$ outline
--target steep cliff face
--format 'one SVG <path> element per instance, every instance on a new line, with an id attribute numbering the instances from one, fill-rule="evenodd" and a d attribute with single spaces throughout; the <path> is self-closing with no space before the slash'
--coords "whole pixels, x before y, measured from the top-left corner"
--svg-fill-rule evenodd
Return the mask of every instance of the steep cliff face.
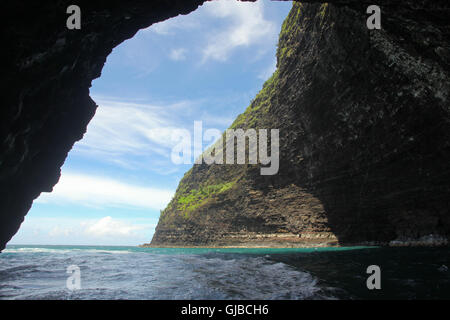
<path id="1" fill-rule="evenodd" d="M 366 242 L 387 243 L 397 240 L 425 239 L 432 234 L 436 240 L 450 236 L 450 104 L 448 98 L 450 86 L 450 6 L 443 2 L 422 2 L 410 2 L 382 7 L 382 30 L 368 30 L 366 26 L 366 5 L 301 4 L 296 2 L 282 27 L 277 55 L 277 70 L 243 114 L 233 123 L 232 128 L 276 128 L 280 130 L 280 170 L 276 176 L 261 176 L 258 165 L 195 165 L 185 174 L 172 201 L 162 213 L 151 245 L 271 245 L 342 244 Z"/>

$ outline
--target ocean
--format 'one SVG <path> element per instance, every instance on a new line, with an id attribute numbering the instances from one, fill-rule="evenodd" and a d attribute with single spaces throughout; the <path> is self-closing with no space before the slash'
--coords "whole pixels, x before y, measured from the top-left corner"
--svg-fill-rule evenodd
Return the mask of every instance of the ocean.
<path id="1" fill-rule="evenodd" d="M 450 299 L 450 263 L 449 248 L 390 248 L 368 247 L 260 249 L 152 248 L 109 246 L 65 246 L 9 245 L 0 255 L 0 299 L 197 299 Z M 367 268 L 370 264 L 379 266 L 381 288 L 369 290 L 367 286 Z"/>

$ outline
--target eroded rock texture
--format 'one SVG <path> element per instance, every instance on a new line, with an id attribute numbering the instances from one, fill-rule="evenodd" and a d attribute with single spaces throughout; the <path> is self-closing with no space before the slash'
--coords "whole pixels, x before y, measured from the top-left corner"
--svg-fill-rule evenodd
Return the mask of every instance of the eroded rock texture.
<path id="1" fill-rule="evenodd" d="M 285 22 L 279 40 L 277 70 L 245 112 L 236 119 L 231 128 L 279 128 L 281 141 L 280 172 L 274 176 L 261 176 L 257 166 L 196 165 L 183 178 L 174 198 L 161 216 L 152 245 L 288 245 L 378 243 L 384 244 L 423 238 L 427 244 L 444 243 L 450 232 L 450 124 L 449 111 L 450 15 L 449 6 L 435 2 L 404 2 L 398 5 L 382 6 L 382 30 L 369 30 L 366 26 L 366 5 L 295 4 Z"/>
<path id="2" fill-rule="evenodd" d="M 234 125 L 243 127 L 260 126 L 282 129 L 282 157 L 280 175 L 272 177 L 260 177 L 255 168 L 224 169 L 195 166 L 183 181 L 176 197 L 190 190 L 199 190 L 212 182 L 212 192 L 189 211 L 167 210 L 168 224 L 161 220 L 154 240 L 155 244 L 197 244 L 240 241 L 272 234 L 304 239 L 319 236 L 331 241 L 335 234 L 340 241 L 387 240 L 403 237 L 416 237 L 430 233 L 448 235 L 449 152 L 448 97 L 449 49 L 449 11 L 445 1 L 401 1 L 397 6 L 383 0 L 383 30 L 370 32 L 365 27 L 365 7 L 349 0 L 327 6 L 313 5 L 296 6 L 289 17 L 286 32 L 281 35 L 277 75 L 248 111 Z M 0 110 L 0 250 L 16 232 L 33 201 L 43 191 L 49 192 L 59 179 L 61 165 L 75 141 L 81 139 L 97 107 L 89 96 L 90 81 L 99 76 L 107 56 L 115 46 L 133 35 L 140 29 L 173 16 L 194 11 L 203 0 L 182 0 L 76 1 L 82 9 L 82 30 L 70 31 L 66 29 L 66 9 L 72 1 L 4 1 L 0 4 L 2 48 L 0 52 L 2 103 Z M 188 198 L 183 205 L 191 206 Z"/>
<path id="3" fill-rule="evenodd" d="M 132 36 L 140 29 L 179 14 L 188 14 L 204 1 L 196 0 L 75 1 L 82 11 L 82 30 L 71 31 L 66 28 L 66 9 L 73 1 L 3 1 L 0 6 L 2 41 L 1 59 L 2 73 L 1 81 L 2 105 L 0 112 L 0 251 L 17 231 L 33 201 L 42 191 L 49 192 L 58 181 L 62 164 L 75 141 L 81 139 L 97 107 L 89 95 L 90 82 L 99 76 L 107 57 L 114 47 Z"/>

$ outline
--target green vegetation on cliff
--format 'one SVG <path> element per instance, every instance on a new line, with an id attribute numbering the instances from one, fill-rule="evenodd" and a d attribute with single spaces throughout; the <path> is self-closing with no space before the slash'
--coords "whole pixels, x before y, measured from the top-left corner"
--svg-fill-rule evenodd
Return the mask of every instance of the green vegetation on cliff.
<path id="1" fill-rule="evenodd" d="M 240 114 L 230 127 L 232 129 L 243 128 L 241 129 L 254 128 L 263 128 L 271 123 L 269 110 L 276 102 L 276 95 L 278 88 L 280 77 L 279 68 L 281 64 L 285 63 L 286 59 L 293 57 L 295 51 L 298 46 L 298 36 L 301 31 L 301 24 L 297 22 L 301 19 L 302 9 L 302 3 L 294 2 L 291 10 L 284 22 L 281 29 L 279 37 L 279 42 L 277 50 L 277 69 L 268 80 L 264 83 L 263 87 L 249 106 L 244 113 Z M 321 6 L 320 16 L 324 17 L 328 7 L 326 3 Z"/>
<path id="2" fill-rule="evenodd" d="M 256 97 L 251 103 L 244 113 L 240 114 L 229 128 L 236 129 L 240 128 L 244 129 L 251 128 L 262 128 L 264 125 L 264 118 L 263 116 L 267 114 L 270 109 L 272 105 L 272 99 L 274 98 L 277 85 L 278 81 L 278 71 L 275 71 L 269 79 L 264 83 L 263 87 Z"/>
<path id="3" fill-rule="evenodd" d="M 213 196 L 221 193 L 226 191 L 232 187 L 235 182 L 228 182 L 214 185 L 210 185 L 202 187 L 198 189 L 192 189 L 186 194 L 181 195 L 177 200 L 177 209 L 183 211 L 186 217 L 188 217 L 188 213 L 194 210 L 200 206 Z"/>
<path id="4" fill-rule="evenodd" d="M 161 213 L 161 214 L 159 223 L 170 224 L 179 218 L 188 219 L 191 217 L 191 213 L 210 202 L 217 196 L 226 192 L 236 185 L 237 178 L 231 181 L 219 181 L 213 176 L 209 179 L 205 181 L 197 181 L 194 176 L 193 176 L 192 169 L 188 171 L 180 182 L 174 197 L 166 208 Z"/>
<path id="5" fill-rule="evenodd" d="M 295 51 L 295 47 L 298 46 L 298 41 L 297 36 L 301 29 L 301 25 L 295 22 L 300 20 L 302 12 L 302 3 L 294 2 L 291 10 L 288 16 L 283 23 L 279 37 L 279 44 L 277 49 L 277 53 L 278 65 L 279 65 L 281 61 L 294 56 Z"/>

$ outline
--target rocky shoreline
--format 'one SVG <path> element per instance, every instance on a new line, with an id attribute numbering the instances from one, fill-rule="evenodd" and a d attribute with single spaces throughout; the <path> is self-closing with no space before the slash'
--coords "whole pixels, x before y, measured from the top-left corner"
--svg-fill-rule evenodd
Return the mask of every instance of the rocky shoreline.
<path id="1" fill-rule="evenodd" d="M 388 242 L 379 242 L 369 241 L 354 243 L 340 243 L 337 241 L 317 241 L 317 239 L 304 239 L 298 240 L 286 237 L 286 241 L 266 240 L 271 238 L 261 234 L 260 238 L 267 238 L 263 241 L 248 240 L 239 243 L 235 242 L 197 245 L 169 244 L 152 244 L 150 243 L 139 245 L 139 247 L 159 248 L 310 248 L 333 247 L 447 247 L 450 243 L 448 238 L 438 235 L 429 234 L 429 235 L 414 239 L 413 238 L 392 240 Z"/>

